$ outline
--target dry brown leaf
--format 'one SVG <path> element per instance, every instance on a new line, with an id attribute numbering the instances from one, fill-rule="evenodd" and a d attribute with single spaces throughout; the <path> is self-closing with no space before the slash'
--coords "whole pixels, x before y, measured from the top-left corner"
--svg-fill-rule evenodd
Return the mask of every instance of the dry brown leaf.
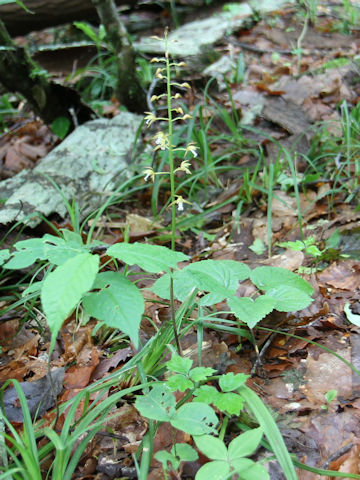
<path id="1" fill-rule="evenodd" d="M 79 389 L 83 388 L 88 385 L 92 374 L 97 366 L 99 362 L 99 357 L 98 350 L 93 346 L 91 353 L 91 359 L 89 363 L 90 364 L 71 367 L 66 371 L 64 381 L 64 387 L 67 389 Z"/>
<path id="2" fill-rule="evenodd" d="M 317 275 L 318 280 L 323 284 L 327 284 L 340 289 L 352 291 L 356 290 L 360 288 L 360 262 L 353 260 L 347 260 L 340 262 L 336 262 L 332 264 L 322 272 Z"/>

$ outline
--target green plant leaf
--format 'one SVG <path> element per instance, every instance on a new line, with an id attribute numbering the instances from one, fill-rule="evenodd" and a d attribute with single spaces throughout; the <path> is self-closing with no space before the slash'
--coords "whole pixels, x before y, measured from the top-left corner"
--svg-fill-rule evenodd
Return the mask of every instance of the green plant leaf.
<path id="1" fill-rule="evenodd" d="M 193 394 L 196 398 L 195 397 L 193 401 L 201 402 L 203 403 L 210 404 L 215 402 L 220 394 L 216 389 L 215 387 L 208 385 L 203 385 L 196 389 L 193 393 Z"/>
<path id="2" fill-rule="evenodd" d="M 162 464 L 162 468 L 165 470 L 169 470 L 168 464 L 170 463 L 170 464 L 174 470 L 177 470 L 180 464 L 180 460 L 176 458 L 177 457 L 170 453 L 165 450 L 162 450 L 155 453 L 154 458 Z"/>
<path id="3" fill-rule="evenodd" d="M 205 260 L 203 261 L 195 262 L 182 269 L 191 273 L 198 282 L 196 286 L 201 290 L 208 291 L 212 291 L 213 279 L 218 285 L 218 283 L 223 287 L 232 291 L 236 291 L 239 282 L 249 278 L 250 272 L 249 267 L 245 264 L 231 260 Z"/>
<path id="4" fill-rule="evenodd" d="M 50 263 L 56 265 L 60 265 L 64 263 L 69 259 L 81 253 L 88 252 L 88 248 L 80 241 L 80 243 L 73 231 L 74 236 L 67 236 L 66 240 L 64 238 L 47 235 L 43 236 L 43 240 L 46 240 L 45 247 L 45 254 Z"/>
<path id="5" fill-rule="evenodd" d="M 314 257 L 317 257 L 322 255 L 322 253 L 316 245 L 311 245 L 305 249 L 305 253 L 310 255 Z"/>
<path id="6" fill-rule="evenodd" d="M 283 242 L 278 243 L 279 246 L 285 248 L 289 249 L 293 251 L 301 251 L 305 249 L 306 245 L 302 241 L 298 240 L 295 241 Z"/>
<path id="7" fill-rule="evenodd" d="M 331 403 L 334 399 L 335 400 L 338 394 L 338 391 L 334 389 L 332 389 L 325 393 L 325 398 L 327 403 Z"/>
<path id="8" fill-rule="evenodd" d="M 170 371 L 183 374 L 183 375 L 187 375 L 189 372 L 191 368 L 193 361 L 189 358 L 182 357 L 179 355 L 172 355 L 171 359 L 167 362 L 165 364 Z"/>
<path id="9" fill-rule="evenodd" d="M 193 277 L 183 269 L 184 270 L 173 272 L 173 280 L 174 294 L 175 298 L 181 301 L 184 301 L 189 293 L 193 289 L 197 287 L 194 284 Z M 155 281 L 150 290 L 160 297 L 166 299 L 170 299 L 170 274 L 167 273 Z"/>
<path id="10" fill-rule="evenodd" d="M 253 270 L 250 275 L 250 280 L 261 290 L 267 291 L 280 285 L 287 285 L 299 289 L 308 295 L 312 295 L 314 291 L 311 285 L 303 279 L 291 271 L 278 267 L 261 266 Z"/>
<path id="11" fill-rule="evenodd" d="M 260 427 L 248 431 L 240 435 L 231 441 L 228 447 L 228 453 L 230 461 L 232 462 L 241 457 L 249 456 L 254 453 L 261 441 L 263 434 L 263 429 Z"/>
<path id="12" fill-rule="evenodd" d="M 66 117 L 60 116 L 62 117 L 58 117 L 51 123 L 51 128 L 54 134 L 58 136 L 61 140 L 63 140 L 69 131 L 70 127 L 70 120 Z"/>
<path id="13" fill-rule="evenodd" d="M 74 23 L 73 21 L 73 25 L 79 29 L 91 39 L 95 44 L 99 43 L 100 40 L 95 29 L 88 24 L 89 23 L 75 21 Z"/>
<path id="14" fill-rule="evenodd" d="M 170 391 L 176 391 L 185 392 L 186 390 L 194 388 L 194 383 L 185 376 L 181 374 L 176 374 L 178 375 L 173 375 L 168 378 L 166 382 L 167 386 L 172 390 Z"/>
<path id="15" fill-rule="evenodd" d="M 182 461 L 196 461 L 198 458 L 198 454 L 194 448 L 189 445 L 185 443 L 177 443 L 171 448 L 171 453 L 181 460 Z"/>
<path id="16" fill-rule="evenodd" d="M 189 372 L 189 376 L 194 382 L 198 382 L 206 380 L 208 377 L 213 375 L 216 371 L 215 369 L 208 367 L 196 367 Z"/>
<path id="17" fill-rule="evenodd" d="M 234 469 L 240 476 L 241 480 L 270 480 L 270 476 L 266 470 L 262 465 L 251 460 L 247 458 L 241 458 L 232 462 L 231 462 Z"/>
<path id="18" fill-rule="evenodd" d="M 297 477 L 293 462 L 285 444 L 281 434 L 271 414 L 260 398 L 256 395 L 257 394 L 245 385 L 238 388 L 238 392 L 245 401 L 247 406 L 262 428 L 278 461 L 282 468 L 285 476 L 287 480 L 297 480 Z"/>
<path id="19" fill-rule="evenodd" d="M 192 435 L 199 435 L 213 433 L 218 422 L 218 419 L 213 409 L 207 404 L 196 402 L 187 403 L 180 407 L 170 421 L 171 425 L 178 429 L 183 431 Z"/>
<path id="20" fill-rule="evenodd" d="M 228 393 L 219 393 L 216 399 L 211 403 L 215 406 L 221 411 L 226 412 L 231 415 L 239 415 L 241 410 L 243 409 L 243 401 L 240 395 L 236 393 L 230 392 Z"/>
<path id="21" fill-rule="evenodd" d="M 169 270 L 169 268 L 177 268 L 177 263 L 188 260 L 188 256 L 180 252 L 176 252 L 171 250 L 166 247 L 162 246 L 143 244 L 137 242 L 132 244 L 126 243 L 121 243 L 113 245 L 107 249 L 107 255 L 117 258 L 127 264 L 132 265 L 136 264 L 144 270 L 149 272 L 158 273 Z"/>
<path id="22" fill-rule="evenodd" d="M 3 265 L 6 260 L 10 257 L 10 253 L 9 249 L 4 249 L 0 250 L 0 265 Z"/>
<path id="23" fill-rule="evenodd" d="M 266 250 L 266 246 L 263 241 L 259 238 L 256 238 L 252 244 L 252 245 L 249 246 L 250 251 L 251 250 L 258 255 L 259 255 L 263 254 Z"/>
<path id="24" fill-rule="evenodd" d="M 22 293 L 22 297 L 26 297 L 28 295 L 33 294 L 31 293 L 36 293 L 40 295 L 44 280 L 41 281 L 36 281 L 30 284 Z"/>
<path id="25" fill-rule="evenodd" d="M 176 402 L 175 397 L 162 385 L 155 385 L 147 395 L 138 396 L 135 403 L 135 406 L 143 416 L 153 420 L 169 422 L 176 412 L 175 408 Z"/>
<path id="26" fill-rule="evenodd" d="M 80 301 L 84 294 L 89 291 L 93 284 L 99 268 L 99 256 L 88 253 L 82 253 L 68 260 L 45 277 L 41 293 L 41 300 L 43 308 L 52 336 L 52 346 L 54 342 L 63 322 L 70 314 Z"/>
<path id="27" fill-rule="evenodd" d="M 248 378 L 250 378 L 250 375 L 246 375 L 242 373 L 238 374 L 235 375 L 233 372 L 229 372 L 229 373 L 222 375 L 219 380 L 219 385 L 222 391 L 225 392 L 230 392 L 235 390 L 245 383 Z"/>
<path id="28" fill-rule="evenodd" d="M 37 238 L 16 242 L 14 246 L 16 249 L 16 251 L 12 252 L 12 257 L 4 266 L 4 268 L 11 269 L 19 269 L 26 268 L 31 265 L 38 260 L 45 260 L 46 258 L 45 247 L 43 239 Z"/>
<path id="29" fill-rule="evenodd" d="M 213 461 L 207 463 L 200 468 L 196 474 L 195 480 L 222 480 L 227 479 L 230 471 L 230 467 L 228 463 L 224 461 Z"/>
<path id="30" fill-rule="evenodd" d="M 268 295 L 261 295 L 255 299 L 255 301 L 250 298 L 246 297 L 238 298 L 233 296 L 233 297 L 227 299 L 227 302 L 230 308 L 239 319 L 247 324 L 251 329 L 268 314 L 275 308 L 276 300 Z"/>
<path id="31" fill-rule="evenodd" d="M 303 291 L 288 285 L 278 285 L 280 286 L 267 290 L 267 296 L 272 298 L 275 302 L 274 308 L 278 310 L 278 311 L 289 312 L 300 310 L 307 307 L 312 303 L 313 299 Z"/>
<path id="32" fill-rule="evenodd" d="M 99 291 L 90 293 L 84 297 L 83 306 L 88 314 L 102 321 L 110 327 L 116 328 L 127 334 L 134 344 L 137 349 L 139 345 L 139 328 L 144 308 L 144 299 L 139 289 L 123 275 L 117 272 L 109 272 L 99 273 L 92 288 L 99 289 Z"/>
<path id="33" fill-rule="evenodd" d="M 225 298 L 234 294 L 238 286 L 239 281 L 242 281 L 249 277 L 250 269 L 244 264 L 230 260 L 206 260 L 195 262 L 185 267 L 180 271 L 173 273 L 174 293 L 175 297 L 182 302 L 195 287 L 201 291 L 210 292 L 210 294 L 203 297 L 200 301 L 201 306 L 212 305 L 221 301 Z M 151 290 L 162 298 L 169 298 L 169 286 L 170 278 L 165 276 L 155 282 Z"/>
<path id="34" fill-rule="evenodd" d="M 198 436 L 194 436 L 194 440 L 197 447 L 205 456 L 212 460 L 222 460 L 226 462 L 228 461 L 228 452 L 226 447 L 223 441 L 218 438 L 211 435 L 202 435 Z"/>

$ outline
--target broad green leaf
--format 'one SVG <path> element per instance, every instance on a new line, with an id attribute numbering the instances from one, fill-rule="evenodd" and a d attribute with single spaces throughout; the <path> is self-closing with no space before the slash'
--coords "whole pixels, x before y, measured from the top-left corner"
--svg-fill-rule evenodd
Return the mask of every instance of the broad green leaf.
<path id="1" fill-rule="evenodd" d="M 224 480 L 229 478 L 228 475 L 230 471 L 230 467 L 228 463 L 224 461 L 213 461 L 205 464 L 199 469 L 195 476 L 195 480 Z"/>
<path id="2" fill-rule="evenodd" d="M 208 385 L 202 385 L 192 393 L 195 397 L 193 401 L 195 402 L 195 401 L 208 404 L 214 403 L 217 399 L 220 394 L 215 387 Z"/>
<path id="3" fill-rule="evenodd" d="M 194 448 L 187 444 L 183 443 L 177 443 L 171 448 L 171 453 L 174 455 L 182 461 L 196 461 L 198 458 L 198 454 Z"/>
<path id="4" fill-rule="evenodd" d="M 132 265 L 136 264 L 144 270 L 153 273 L 158 273 L 169 270 L 169 268 L 177 268 L 177 263 L 188 260 L 188 256 L 180 252 L 175 252 L 164 246 L 151 245 L 138 243 L 128 244 L 130 243 L 120 243 L 113 245 L 107 249 L 107 255 L 117 258 L 127 264 Z"/>
<path id="5" fill-rule="evenodd" d="M 61 265 L 71 258 L 72 258 L 79 254 L 88 252 L 88 250 L 85 246 L 73 241 L 74 240 L 66 241 L 60 237 L 56 245 L 45 244 L 45 254 L 49 262 L 55 265 Z"/>
<path id="6" fill-rule="evenodd" d="M 216 399 L 213 403 L 213 405 L 223 412 L 226 412 L 231 415 L 239 415 L 241 410 L 243 409 L 243 401 L 240 395 L 232 392 L 227 393 L 220 393 Z"/>
<path id="7" fill-rule="evenodd" d="M 260 427 L 248 431 L 240 435 L 231 441 L 228 448 L 228 453 L 230 461 L 232 462 L 241 457 L 245 457 L 250 455 L 254 453 L 261 441 L 263 434 L 263 429 Z"/>
<path id="8" fill-rule="evenodd" d="M 309 295 L 312 295 L 314 291 L 311 285 L 303 279 L 291 271 L 278 267 L 261 266 L 253 270 L 250 275 L 250 280 L 261 290 L 267 291 L 280 285 L 287 285 L 298 289 Z"/>
<path id="9" fill-rule="evenodd" d="M 268 295 L 261 295 L 255 299 L 255 301 L 250 298 L 246 297 L 238 298 L 233 296 L 233 297 L 227 299 L 227 302 L 230 308 L 239 319 L 247 324 L 251 329 L 268 314 L 274 309 L 276 302 L 273 298 Z"/>
<path id="10" fill-rule="evenodd" d="M 88 253 L 82 253 L 70 259 L 50 273 L 45 277 L 41 294 L 41 300 L 43 308 L 52 336 L 52 343 L 53 343 L 64 321 L 70 314 L 78 304 L 85 293 L 91 289 L 98 271 L 99 265 L 99 256 Z"/>
<path id="11" fill-rule="evenodd" d="M 267 290 L 267 297 L 271 297 L 275 302 L 274 308 L 279 311 L 286 312 L 290 312 L 300 310 L 307 307 L 312 303 L 313 299 L 303 291 L 288 285 L 278 285 L 280 286 Z"/>
<path id="12" fill-rule="evenodd" d="M 198 436 L 194 436 L 194 440 L 197 447 L 205 456 L 212 460 L 222 460 L 227 462 L 228 458 L 228 454 L 227 449 L 223 441 L 218 438 L 211 435 L 202 435 Z"/>
<path id="13" fill-rule="evenodd" d="M 213 433 L 218 422 L 218 419 L 213 409 L 208 405 L 203 403 L 193 402 L 191 403 L 187 403 L 180 407 L 170 421 L 171 425 L 178 429 L 190 434 L 191 435 L 199 435 Z"/>
<path id="14" fill-rule="evenodd" d="M 170 453 L 165 450 L 162 450 L 155 453 L 154 458 L 162 464 L 162 468 L 165 470 L 169 470 L 169 468 L 168 464 L 170 464 L 174 470 L 177 470 L 180 464 L 180 460 L 176 458 L 173 454 Z"/>
<path id="15" fill-rule="evenodd" d="M 180 271 L 174 272 L 173 276 L 174 288 L 174 295 L 179 300 L 183 302 L 192 289 L 196 288 L 201 291 L 209 292 L 211 293 L 200 300 L 201 305 L 212 305 L 221 301 L 225 298 L 234 294 L 238 286 L 239 282 L 249 277 L 250 269 L 244 264 L 230 260 L 217 261 L 211 260 L 206 260 L 193 263 L 187 266 Z M 155 282 L 151 290 L 162 298 L 169 298 L 169 277 L 165 276 Z"/>
<path id="16" fill-rule="evenodd" d="M 135 406 L 142 415 L 153 420 L 169 422 L 174 415 L 176 402 L 175 397 L 162 385 L 155 385 L 150 392 L 145 395 L 138 396 L 135 403 Z"/>
<path id="17" fill-rule="evenodd" d="M 197 282 L 196 285 L 199 290 L 207 291 L 212 293 L 227 294 L 226 290 L 232 291 L 234 294 L 238 286 L 239 282 L 248 278 L 250 274 L 250 270 L 248 266 L 242 263 L 231 260 L 205 260 L 193 263 L 184 268 L 185 271 L 190 272 Z M 221 288 L 221 292 L 217 292 L 218 284 Z"/>
<path id="18" fill-rule="evenodd" d="M 181 301 L 184 301 L 192 289 L 196 288 L 196 285 L 194 285 L 193 277 L 183 269 L 184 270 L 173 272 L 173 280 L 174 294 L 175 298 Z M 160 297 L 166 299 L 170 299 L 170 274 L 167 273 L 155 281 L 153 285 L 150 290 Z"/>
<path id="19" fill-rule="evenodd" d="M 99 320 L 103 321 L 107 326 L 119 329 L 130 337 L 136 348 L 138 348 L 139 342 L 139 328 L 144 309 L 144 299 L 139 289 L 123 275 L 117 272 L 109 272 L 111 271 L 98 274 L 93 287 L 100 290 L 86 295 L 83 301 L 83 305 L 87 313 Z"/>
<path id="20" fill-rule="evenodd" d="M 270 476 L 266 470 L 262 465 L 251 460 L 247 458 L 240 458 L 242 459 L 235 460 L 232 464 L 234 469 L 240 476 L 241 480 L 270 480 Z"/>
<path id="21" fill-rule="evenodd" d="M 178 375 L 173 375 L 168 378 L 166 382 L 167 386 L 172 390 L 170 391 L 176 391 L 185 392 L 186 390 L 194 388 L 194 383 L 185 376 L 181 374 L 176 374 Z"/>
<path id="22" fill-rule="evenodd" d="M 251 375 L 246 375 L 242 373 L 238 374 L 235 375 L 233 372 L 229 372 L 229 373 L 222 375 L 219 380 L 219 385 L 222 391 L 225 392 L 230 392 L 235 390 L 245 383 L 246 381 L 250 376 Z"/>
<path id="23" fill-rule="evenodd" d="M 37 238 L 16 242 L 14 246 L 17 250 L 12 253 L 12 257 L 4 266 L 4 268 L 11 269 L 20 269 L 25 268 L 31 265 L 38 260 L 45 260 L 46 258 L 45 247 L 43 239 Z"/>
<path id="24" fill-rule="evenodd" d="M 2 249 L 4 250 L 0 250 L 0 265 L 4 265 L 2 264 L 10 257 L 10 253 L 9 249 Z"/>
<path id="25" fill-rule="evenodd" d="M 193 361 L 189 358 L 182 357 L 179 355 L 172 355 L 171 359 L 165 364 L 170 371 L 187 375 L 191 368 Z"/>
<path id="26" fill-rule="evenodd" d="M 196 367 L 189 372 L 189 376 L 194 382 L 198 382 L 206 380 L 208 377 L 213 375 L 216 371 L 215 369 L 208 367 Z"/>

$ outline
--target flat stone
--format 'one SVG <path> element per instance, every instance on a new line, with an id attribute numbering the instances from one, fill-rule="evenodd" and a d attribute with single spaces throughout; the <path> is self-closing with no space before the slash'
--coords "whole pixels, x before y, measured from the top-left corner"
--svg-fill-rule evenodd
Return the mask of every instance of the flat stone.
<path id="1" fill-rule="evenodd" d="M 143 120 L 142 116 L 126 112 L 122 112 L 112 119 L 98 119 L 88 122 L 77 128 L 58 146 L 39 162 L 33 170 L 24 170 L 13 178 L 0 182 L 0 198 L 7 199 L 0 209 L 0 223 L 4 224 L 20 221 L 32 227 L 41 222 L 41 215 L 45 217 L 55 213 L 64 218 L 67 214 L 65 199 L 70 203 L 75 199 L 79 206 L 82 217 L 100 207 L 119 185 L 131 177 L 134 170 L 133 148 L 139 126 Z"/>

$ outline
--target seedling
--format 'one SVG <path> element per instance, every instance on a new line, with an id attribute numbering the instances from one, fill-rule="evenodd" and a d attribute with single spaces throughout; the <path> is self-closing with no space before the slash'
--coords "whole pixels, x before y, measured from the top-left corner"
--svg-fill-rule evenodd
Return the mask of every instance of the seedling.
<path id="1" fill-rule="evenodd" d="M 338 392 L 338 391 L 333 389 L 326 392 L 325 397 L 326 403 L 325 405 L 321 405 L 321 409 L 327 411 L 330 404 L 332 402 L 337 398 Z"/>

